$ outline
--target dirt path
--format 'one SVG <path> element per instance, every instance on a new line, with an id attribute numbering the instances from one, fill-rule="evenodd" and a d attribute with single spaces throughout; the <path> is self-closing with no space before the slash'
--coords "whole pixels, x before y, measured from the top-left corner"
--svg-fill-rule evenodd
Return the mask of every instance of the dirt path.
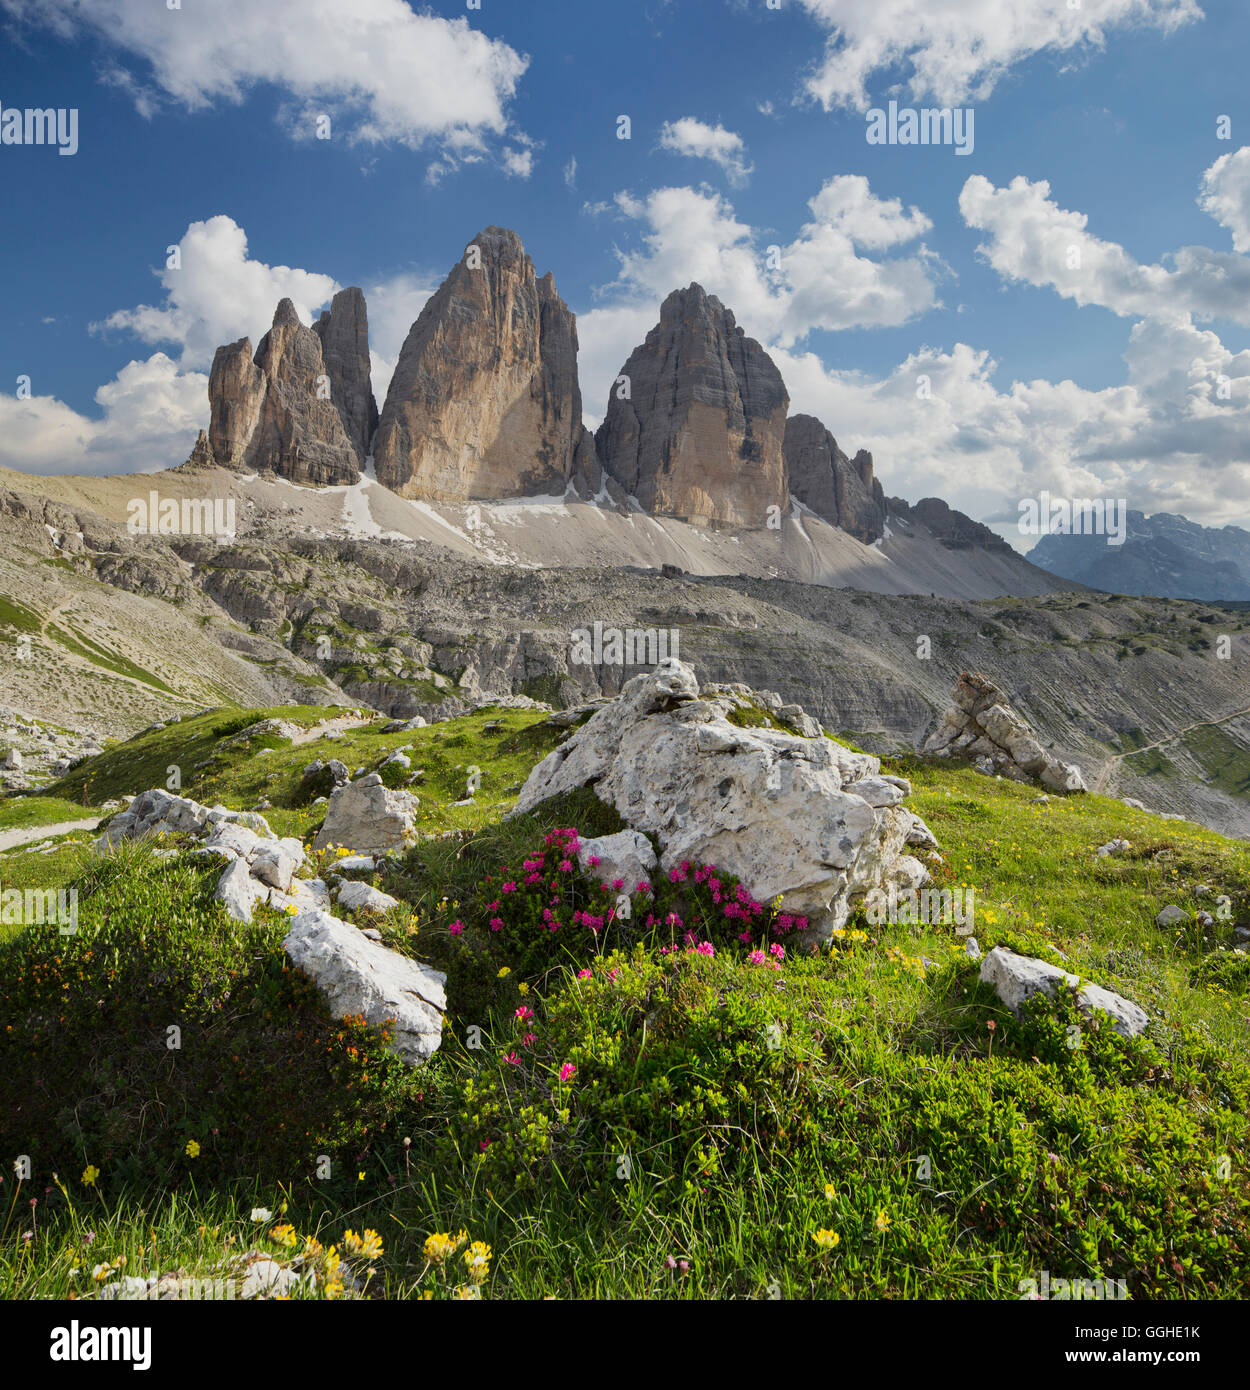
<path id="1" fill-rule="evenodd" d="M 1199 727 L 1210 726 L 1216 727 L 1227 722 L 1250 714 L 1250 708 L 1246 708 L 1215 719 L 1206 719 L 1197 721 L 1170 735 L 1135 749 L 1109 756 L 1102 766 L 1091 790 L 1095 793 L 1102 793 L 1115 764 L 1125 758 L 1178 741 L 1190 731 Z"/>
<path id="2" fill-rule="evenodd" d="M 291 742 L 292 746 L 302 745 L 315 741 L 327 732 L 343 731 L 368 725 L 379 716 L 375 715 L 370 718 L 344 716 L 331 719 L 311 727 L 292 737 Z"/>
<path id="3" fill-rule="evenodd" d="M 105 813 L 98 813 L 90 819 L 39 826 L 23 827 L 0 832 L 0 852 L 74 831 L 95 828 Z"/>

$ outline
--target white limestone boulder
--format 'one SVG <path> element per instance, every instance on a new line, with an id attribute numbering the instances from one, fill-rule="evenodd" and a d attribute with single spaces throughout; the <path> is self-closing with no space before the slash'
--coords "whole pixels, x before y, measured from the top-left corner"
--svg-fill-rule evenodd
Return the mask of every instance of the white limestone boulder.
<path id="1" fill-rule="evenodd" d="M 412 793 L 387 788 L 378 773 L 371 773 L 334 791 L 330 796 L 325 820 L 313 844 L 318 849 L 331 845 L 343 846 L 358 853 L 370 854 L 383 853 L 403 847 L 412 837 L 418 800 Z"/>
<path id="2" fill-rule="evenodd" d="M 588 786 L 613 807 L 631 829 L 655 835 L 661 847 L 660 867 L 666 871 L 688 860 L 711 864 L 738 877 L 759 901 L 781 897 L 785 911 L 807 916 L 817 940 L 844 924 L 855 901 L 872 887 L 924 883 L 929 872 L 904 850 L 916 818 L 897 803 L 906 794 L 903 779 L 883 779 L 877 758 L 853 753 L 825 737 L 807 738 L 767 728 L 741 728 L 729 723 L 715 699 L 701 700 L 693 669 L 671 659 L 626 683 L 619 697 L 603 707 L 531 771 L 512 814 L 521 814 L 552 796 Z"/>
<path id="3" fill-rule="evenodd" d="M 400 905 L 398 900 L 364 882 L 358 881 L 346 881 L 341 883 L 336 892 L 336 897 L 340 906 L 354 912 L 363 911 L 378 914 L 384 914 Z"/>
<path id="4" fill-rule="evenodd" d="M 229 916 L 240 922 L 251 923 L 253 919 L 253 907 L 263 897 L 268 897 L 264 886 L 251 876 L 246 861 L 239 858 L 232 861 L 225 869 L 218 880 L 214 893 L 214 899 L 222 904 Z"/>
<path id="5" fill-rule="evenodd" d="M 360 1015 L 374 1027 L 389 1023 L 393 1050 L 410 1066 L 425 1062 L 439 1046 L 446 1003 L 444 974 L 369 939 L 356 928 L 323 911 L 315 910 L 295 916 L 283 946 L 292 963 L 310 977 L 325 994 L 330 1011 L 338 1018 Z"/>
<path id="6" fill-rule="evenodd" d="M 1150 1018 L 1139 1006 L 1100 986 L 1080 983 L 1079 977 L 1039 959 L 1019 955 L 1000 946 L 990 951 L 981 963 L 980 980 L 993 986 L 1001 1001 L 1017 1015 L 1024 1002 L 1039 991 L 1054 995 L 1061 986 L 1077 989 L 1077 1005 L 1087 1017 L 1097 1012 L 1107 1015 L 1114 1029 L 1124 1037 L 1136 1036 L 1146 1028 Z"/>
<path id="7" fill-rule="evenodd" d="M 654 848 L 646 836 L 635 830 L 625 830 L 620 832 L 579 842 L 578 859 L 586 873 L 597 881 L 603 883 L 623 882 L 625 892 L 634 893 L 638 882 L 650 882 L 658 863 Z"/>

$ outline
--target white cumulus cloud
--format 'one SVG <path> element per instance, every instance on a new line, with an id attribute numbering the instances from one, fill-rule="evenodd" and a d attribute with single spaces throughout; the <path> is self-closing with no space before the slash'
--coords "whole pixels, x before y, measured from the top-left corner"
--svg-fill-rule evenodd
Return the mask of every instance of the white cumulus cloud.
<path id="1" fill-rule="evenodd" d="M 712 126 L 693 117 L 683 117 L 675 121 L 664 123 L 660 133 L 660 148 L 683 156 L 707 159 L 721 167 L 731 185 L 737 187 L 745 184 L 754 167 L 747 161 L 745 144 L 742 137 L 719 124 Z"/>
<path id="2" fill-rule="evenodd" d="M 1204 173 L 1199 205 L 1221 225 L 1231 232 L 1235 251 L 1250 252 L 1250 146 L 1244 146 L 1235 152 L 1220 157 Z"/>
<path id="3" fill-rule="evenodd" d="M 275 308 L 283 297 L 291 298 L 303 322 L 311 323 L 315 310 L 328 301 L 339 287 L 331 276 L 285 266 L 272 266 L 250 258 L 246 233 L 231 217 L 219 215 L 189 225 L 179 242 L 179 267 L 162 267 L 156 275 L 165 293 L 165 302 L 157 306 L 145 304 L 117 311 L 92 327 L 93 332 L 129 332 L 148 344 L 177 344 L 181 350 L 179 360 L 183 367 L 210 366 L 216 347 L 247 335 L 256 347 L 260 336 L 270 326 Z"/>
<path id="4" fill-rule="evenodd" d="M 871 105 L 871 83 L 897 67 L 906 72 L 912 99 L 933 98 L 941 105 L 959 105 L 987 98 L 1001 79 L 1016 65 L 1040 53 L 1079 55 L 1103 48 L 1115 32 L 1150 26 L 1166 33 L 1203 16 L 1197 0 L 1086 0 L 1074 7 L 1065 0 L 800 0 L 804 8 L 829 34 L 825 51 L 806 79 L 806 90 L 828 110 L 837 107 L 865 108 Z"/>
<path id="5" fill-rule="evenodd" d="M 291 136 L 314 139 L 318 115 L 330 116 L 332 139 L 340 130 L 349 140 L 420 147 L 428 142 L 458 154 L 484 150 L 509 132 L 508 106 L 530 61 L 507 44 L 473 29 L 466 18 L 449 19 L 415 11 L 402 0 L 217 0 L 208 5 L 191 0 L 175 12 L 152 0 L 0 0 L 0 8 L 23 24 L 44 26 L 63 39 L 91 33 L 109 49 L 104 79 L 130 94 L 141 115 L 151 116 L 162 99 L 195 112 L 220 102 L 241 103 L 254 88 L 271 85 L 285 97 L 280 122 Z M 520 156 L 515 150 L 503 152 L 504 165 L 514 165 Z M 127 63 L 141 64 L 138 74 Z"/>
<path id="6" fill-rule="evenodd" d="M 618 250 L 619 275 L 601 294 L 601 302 L 577 319 L 583 375 L 586 411 L 593 419 L 603 408 L 608 388 L 631 350 L 657 320 L 659 304 L 671 291 L 696 281 L 730 307 L 747 333 L 767 343 L 791 346 L 814 331 L 902 324 L 936 306 L 936 281 L 945 271 L 941 261 L 922 246 L 905 255 L 882 257 L 879 253 L 915 240 L 932 226 L 925 214 L 894 199 L 876 198 L 862 176 L 839 176 L 829 179 L 807 203 L 811 216 L 791 242 L 773 242 L 738 218 L 730 202 L 710 188 L 673 187 L 654 190 L 643 198 L 620 192 L 614 201 L 618 214 L 639 227 L 639 243 L 634 249 Z"/>
<path id="7" fill-rule="evenodd" d="M 208 426 L 207 375 L 183 371 L 163 352 L 144 360 L 133 360 L 94 394 L 102 410 L 100 419 L 87 417 L 53 396 L 35 395 L 25 401 L 0 395 L 0 465 L 26 472 L 48 474 L 116 474 L 159 470 L 182 463 L 188 456 L 199 429 Z"/>
<path id="8" fill-rule="evenodd" d="M 967 179 L 960 195 L 959 208 L 967 225 L 988 233 L 978 250 L 1003 278 L 1049 288 L 1080 305 L 1100 305 L 1119 315 L 1184 320 L 1190 316 L 1227 318 L 1250 324 L 1250 258 L 1199 246 L 1182 247 L 1167 257 L 1172 266 L 1139 263 L 1123 246 L 1088 233 L 1086 214 L 1062 209 L 1050 197 L 1050 183 L 1017 177 L 1001 189 L 979 174 Z"/>

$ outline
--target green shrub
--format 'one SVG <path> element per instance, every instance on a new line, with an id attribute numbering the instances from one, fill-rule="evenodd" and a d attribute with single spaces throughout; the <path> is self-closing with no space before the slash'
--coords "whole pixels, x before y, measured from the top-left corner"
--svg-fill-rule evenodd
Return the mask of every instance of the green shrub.
<path id="1" fill-rule="evenodd" d="M 74 881 L 80 895 L 78 934 L 61 938 L 55 928 L 28 928 L 0 949 L 0 1150 L 28 1154 L 41 1170 L 75 1171 L 91 1161 L 115 1177 L 176 1185 L 191 1173 L 208 1177 L 312 1174 L 318 1154 L 366 1144 L 411 1076 L 364 1025 L 333 1020 L 316 986 L 288 966 L 281 947 L 287 920 L 265 909 L 250 928 L 230 920 L 211 896 L 221 865 L 184 857 L 160 860 L 147 845 L 124 843 L 114 855 L 89 861 Z M 200 1146 L 194 1160 L 185 1153 L 189 1140 Z"/>

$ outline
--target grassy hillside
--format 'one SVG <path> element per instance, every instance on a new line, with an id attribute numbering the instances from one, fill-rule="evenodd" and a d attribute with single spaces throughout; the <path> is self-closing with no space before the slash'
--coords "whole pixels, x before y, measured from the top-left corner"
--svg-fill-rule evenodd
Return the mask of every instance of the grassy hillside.
<path id="1" fill-rule="evenodd" d="M 976 938 L 1050 959 L 1143 1005 L 1153 1021 L 1141 1040 L 1082 1024 L 1066 1000 L 1039 1003 L 1019 1022 L 1004 1009 L 948 927 L 852 925 L 830 950 L 810 957 L 787 948 L 779 924 L 741 943 L 702 885 L 659 881 L 625 925 L 550 934 L 538 911 L 603 913 L 600 885 L 559 867 L 569 826 L 588 836 L 616 828 L 615 815 L 588 792 L 503 823 L 517 784 L 560 737 L 540 713 L 488 710 L 422 730 L 384 736 L 380 720 L 305 744 L 245 730 L 267 718 L 313 727 L 328 711 L 297 707 L 200 715 L 115 746 L 49 790 L 48 816 L 158 784 L 179 764 L 186 794 L 243 808 L 264 796 L 273 828 L 310 839 L 324 808 L 305 803 L 300 773 L 312 758 L 340 757 L 354 772 L 409 744 L 424 837 L 371 878 L 403 904 L 379 924 L 386 943 L 448 971 L 449 1013 L 441 1050 L 424 1070 L 407 1072 L 365 1027 L 336 1021 L 280 950 L 286 919 L 264 909 L 251 929 L 232 924 L 211 901 L 215 870 L 165 844 L 98 860 L 75 846 L 0 858 L 0 887 L 71 882 L 81 893 L 78 936 L 9 928 L 0 956 L 0 1150 L 31 1156 L 33 1177 L 1 1195 L 0 1296 L 89 1296 L 98 1268 L 213 1274 L 256 1247 L 321 1277 L 295 1296 L 883 1297 L 1018 1297 L 1018 1281 L 1035 1276 L 1124 1279 L 1133 1298 L 1236 1297 L 1250 1291 L 1250 1218 L 1246 1118 L 1250 1087 L 1250 968 L 1235 929 L 1250 925 L 1250 846 L 1098 796 L 1060 798 L 956 768 L 895 761 L 941 845 L 938 883 L 976 888 Z M 542 899 L 500 889 L 539 855 L 557 885 Z M 29 824 L 19 800 L 0 804 L 0 827 Z M 1153 919 L 1169 903 L 1185 909 L 1186 923 L 1164 931 Z M 475 1240 L 491 1246 L 488 1274 L 465 1262 Z M 1132 849 L 1099 859 L 1095 847 L 1120 836 Z M 463 806 L 468 770 L 477 767 L 482 788 Z"/>

